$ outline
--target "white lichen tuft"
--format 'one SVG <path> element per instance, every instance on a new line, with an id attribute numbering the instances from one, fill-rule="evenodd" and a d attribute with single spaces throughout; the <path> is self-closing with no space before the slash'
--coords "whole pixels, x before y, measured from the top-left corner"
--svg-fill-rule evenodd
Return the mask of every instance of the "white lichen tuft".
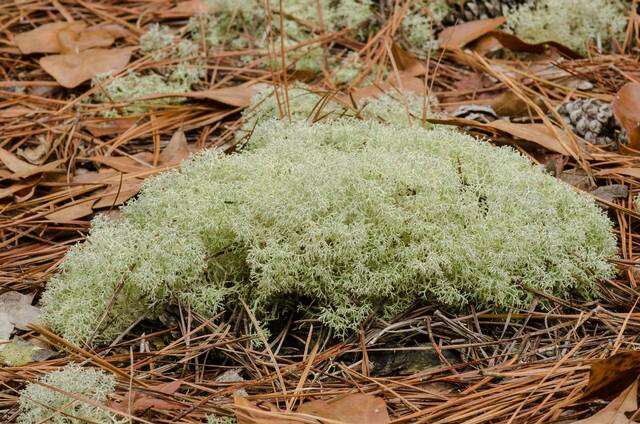
<path id="1" fill-rule="evenodd" d="M 101 74 L 94 77 L 92 83 L 97 89 L 92 98 L 94 102 L 110 104 L 126 103 L 122 106 L 108 108 L 103 114 L 108 117 L 144 113 L 153 108 L 182 103 L 185 98 L 177 97 L 168 97 L 150 100 L 146 100 L 145 97 L 167 94 L 177 94 L 190 92 L 195 85 L 201 82 L 205 75 L 206 71 L 201 58 L 198 45 L 191 40 L 178 38 L 171 29 L 154 23 L 140 38 L 141 51 L 157 61 L 167 61 L 171 64 L 158 66 L 155 70 L 139 72 L 129 72 L 113 79 L 111 74 Z"/>
<path id="2" fill-rule="evenodd" d="M 401 26 L 401 33 L 407 45 L 406 46 L 410 51 L 422 58 L 428 56 L 428 52 L 438 47 L 437 37 L 434 31 L 451 10 L 447 0 L 423 1 L 414 2 L 403 19 Z"/>
<path id="3" fill-rule="evenodd" d="M 527 42 L 534 43 L 549 41 L 556 41 L 581 53 L 585 53 L 589 44 L 603 47 L 612 39 L 621 39 L 626 25 L 626 20 L 623 3 L 618 0 L 539 0 L 530 5 L 524 5 L 518 8 L 510 10 L 507 14 L 507 24 L 512 32 Z"/>
<path id="4" fill-rule="evenodd" d="M 403 311 L 417 299 L 454 310 L 469 304 L 497 309 L 527 306 L 533 297 L 528 288 L 561 297 L 594 295 L 599 279 L 611 277 L 614 270 L 608 259 L 617 253 L 610 222 L 594 202 L 539 170 L 512 148 L 497 148 L 455 131 L 348 119 L 313 124 L 270 120 L 256 127 L 270 134 L 268 144 L 240 154 L 226 156 L 209 151 L 184 164 L 180 171 L 167 172 L 146 182 L 139 198 L 124 207 L 119 221 L 98 220 L 86 243 L 75 247 L 65 260 L 60 273 L 50 282 L 43 298 L 44 321 L 66 338 L 79 343 L 97 334 L 96 341 L 108 342 L 141 316 L 154 317 L 157 308 L 184 301 L 204 317 L 234 307 L 242 297 L 261 320 L 269 321 L 296 310 L 319 319 L 340 335 L 355 329 L 371 314 L 386 317 Z"/>
<path id="5" fill-rule="evenodd" d="M 67 393 L 83 397 L 95 403 L 104 405 L 110 395 L 114 393 L 115 379 L 101 370 L 83 367 L 77 364 L 71 364 L 59 370 L 48 373 L 37 383 L 30 383 L 20 393 L 19 404 L 20 414 L 17 421 L 20 424 L 50 423 L 55 424 L 79 424 L 89 422 L 104 424 L 127 422 L 123 419 L 119 419 L 105 408 L 97 406 L 44 386 L 45 385 L 53 387 Z"/>

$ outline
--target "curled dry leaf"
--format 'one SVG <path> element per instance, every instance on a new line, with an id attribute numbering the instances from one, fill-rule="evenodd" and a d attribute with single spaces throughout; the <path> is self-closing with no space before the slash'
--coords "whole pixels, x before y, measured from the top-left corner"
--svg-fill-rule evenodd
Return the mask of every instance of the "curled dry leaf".
<path id="1" fill-rule="evenodd" d="M 504 120 L 497 120 L 484 125 L 488 127 L 510 134 L 514 136 L 537 144 L 551 151 L 566 155 L 571 155 L 571 145 L 567 135 L 564 130 L 556 127 L 554 132 L 544 124 L 524 124 L 514 123 Z"/>
<path id="2" fill-rule="evenodd" d="M 637 410 L 638 380 L 636 379 L 633 383 L 608 405 L 593 416 L 582 420 L 576 421 L 572 424 L 628 424 L 637 423 L 627 417 L 627 414 Z"/>
<path id="3" fill-rule="evenodd" d="M 129 63 L 133 48 L 103 49 L 98 48 L 96 49 L 91 49 L 78 53 L 54 55 L 41 58 L 39 62 L 43 69 L 52 76 L 61 85 L 67 88 L 73 88 L 77 86 L 99 74 L 109 72 L 117 72 L 121 70 Z"/>
<path id="4" fill-rule="evenodd" d="M 640 376 L 640 351 L 629 351 L 615 354 L 609 358 L 597 361 L 592 364 L 590 371 L 589 382 L 582 399 L 586 400 L 600 398 L 609 400 L 614 398 Z"/>
<path id="5" fill-rule="evenodd" d="M 31 305 L 33 296 L 28 295 L 24 295 L 18 292 L 10 291 L 0 295 L 0 339 L 8 339 L 14 327 L 27 331 L 29 324 L 37 324 L 40 319 L 40 309 Z"/>
<path id="6" fill-rule="evenodd" d="M 62 51 L 58 39 L 58 34 L 63 30 L 70 28 L 74 23 L 62 22 L 55 22 L 46 24 L 38 27 L 33 30 L 18 34 L 13 38 L 16 45 L 23 54 L 40 53 L 58 53 Z M 76 28 L 78 28 L 78 24 L 85 25 L 81 23 L 75 23 Z"/>
<path id="7" fill-rule="evenodd" d="M 94 200 L 82 201 L 68 206 L 66 205 L 51 213 L 45 216 L 47 219 L 53 222 L 60 223 L 66 223 L 80 219 L 93 213 L 93 205 L 95 202 L 95 198 Z"/>
<path id="8" fill-rule="evenodd" d="M 640 83 L 631 82 L 624 85 L 617 93 L 612 103 L 614 116 L 621 126 L 626 130 L 629 141 L 629 147 L 636 150 L 640 149 Z"/>
<path id="9" fill-rule="evenodd" d="M 179 163 L 190 156 L 190 150 L 189 150 L 186 137 L 183 131 L 177 130 L 173 135 L 170 141 L 160 154 L 159 160 L 160 164 L 167 166 L 175 165 Z"/>
<path id="10" fill-rule="evenodd" d="M 246 107 L 250 105 L 251 99 L 265 87 L 262 83 L 250 86 L 238 86 L 214 89 L 181 94 L 177 92 L 176 96 L 207 100 L 211 100 L 231 106 L 236 107 Z"/>
<path id="11" fill-rule="evenodd" d="M 174 381 L 154 386 L 149 388 L 149 392 L 143 392 L 135 391 L 129 395 L 125 395 L 119 400 L 112 404 L 113 408 L 124 412 L 133 413 L 143 411 L 150 409 L 159 410 L 178 410 L 183 408 L 180 403 L 162 399 L 158 394 L 161 394 L 169 396 L 174 394 L 179 388 L 183 382 L 179 380 Z"/>
<path id="12" fill-rule="evenodd" d="M 297 412 L 337 421 L 348 424 L 384 424 L 390 422 L 386 402 L 382 398 L 366 394 L 357 393 L 348 395 L 338 400 L 332 401 L 315 400 L 301 405 Z"/>
<path id="13" fill-rule="evenodd" d="M 343 397 L 339 399 L 327 401 L 317 400 L 305 403 L 299 407 L 296 413 L 287 413 L 278 409 L 273 405 L 268 405 L 269 410 L 263 409 L 245 398 L 237 396 L 234 399 L 237 420 L 239 424 L 287 424 L 310 422 L 310 419 L 317 418 L 319 423 L 325 420 L 347 424 L 385 424 L 390 422 L 386 402 L 382 398 L 367 394 L 355 393 Z"/>
<path id="14" fill-rule="evenodd" d="M 506 18 L 502 17 L 491 19 L 485 19 L 468 22 L 446 28 L 441 32 L 438 39 L 440 46 L 445 49 L 457 49 L 461 48 L 467 44 L 478 39 L 488 33 L 496 29 L 506 21 Z"/>
<path id="15" fill-rule="evenodd" d="M 21 174 L 27 172 L 35 171 L 37 168 L 37 166 L 28 163 L 20 159 L 12 153 L 4 149 L 0 148 L 0 161 L 12 172 L 17 174 Z"/>
<path id="16" fill-rule="evenodd" d="M 112 45 L 116 39 L 125 36 L 126 32 L 121 26 L 113 24 L 93 26 L 88 28 L 84 22 L 75 21 L 77 22 L 61 22 L 45 24 L 33 30 L 16 35 L 14 38 L 15 43 L 23 54 L 38 53 L 62 53 L 79 52 L 86 49 L 100 47 L 108 47 Z"/>

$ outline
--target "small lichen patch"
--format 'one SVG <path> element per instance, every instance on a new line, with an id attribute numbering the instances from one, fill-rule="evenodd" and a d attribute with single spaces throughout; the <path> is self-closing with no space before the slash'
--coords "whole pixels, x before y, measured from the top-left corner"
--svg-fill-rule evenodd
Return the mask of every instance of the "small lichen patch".
<path id="1" fill-rule="evenodd" d="M 534 43 L 549 41 L 555 41 L 567 46 L 581 53 L 585 53 L 589 43 L 602 47 L 611 39 L 620 39 L 624 32 L 626 21 L 623 4 L 618 0 L 538 0 L 531 5 L 527 4 L 509 11 L 506 16 L 508 26 L 516 35 L 529 42 Z"/>
<path id="2" fill-rule="evenodd" d="M 103 371 L 74 364 L 70 364 L 60 370 L 51 372 L 40 379 L 40 383 L 51 386 L 61 391 L 56 391 L 37 383 L 29 383 L 20 393 L 19 403 L 20 413 L 17 422 L 21 424 L 33 424 L 45 422 L 55 424 L 80 424 L 88 422 L 107 424 L 123 423 L 126 421 L 117 418 L 107 410 L 60 392 L 65 392 L 87 398 L 98 404 L 105 404 L 109 396 L 114 393 L 115 379 Z"/>

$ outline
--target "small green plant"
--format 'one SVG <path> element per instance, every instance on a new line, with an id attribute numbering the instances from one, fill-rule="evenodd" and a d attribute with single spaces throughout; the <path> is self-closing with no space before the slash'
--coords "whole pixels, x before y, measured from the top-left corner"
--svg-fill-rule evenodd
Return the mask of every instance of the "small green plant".
<path id="1" fill-rule="evenodd" d="M 105 404 L 109 396 L 114 393 L 115 379 L 101 370 L 83 367 L 77 364 L 71 364 L 59 370 L 48 373 L 37 383 L 30 383 L 21 391 L 19 401 L 20 415 L 16 421 L 20 424 L 50 423 L 55 424 L 80 424 L 88 422 L 93 422 L 103 424 L 114 423 L 124 423 L 125 419 L 119 419 L 105 409 L 77 399 L 62 392 L 81 396 L 99 404 Z M 45 386 L 51 386 L 63 392 L 56 391 Z"/>
<path id="2" fill-rule="evenodd" d="M 529 42 L 534 43 L 549 41 L 556 41 L 582 53 L 586 53 L 589 42 L 600 47 L 611 39 L 620 39 L 625 29 L 626 19 L 622 3 L 618 0 L 539 0 L 530 5 L 525 5 L 507 12 L 507 25 L 516 35 Z"/>
<path id="3" fill-rule="evenodd" d="M 344 118 L 310 125 L 306 122 L 265 121 L 256 131 L 269 133 L 267 144 L 239 154 L 226 156 L 209 151 L 184 164 L 181 170 L 164 173 L 146 182 L 139 198 L 124 207 L 120 220 L 97 219 L 86 242 L 73 248 L 43 294 L 43 318 L 52 328 L 74 342 L 109 342 L 141 316 L 153 317 L 167 304 L 181 303 L 208 317 L 244 299 L 259 319 L 268 322 L 294 310 L 315 317 L 341 335 L 355 329 L 371 314 L 389 318 L 419 300 L 456 310 L 467 304 L 498 309 L 527 306 L 533 296 L 528 288 L 562 297 L 573 295 L 594 296 L 597 281 L 614 273 L 608 259 L 617 253 L 609 219 L 589 200 L 535 167 L 511 148 L 497 148 L 450 129 L 392 125 Z"/>

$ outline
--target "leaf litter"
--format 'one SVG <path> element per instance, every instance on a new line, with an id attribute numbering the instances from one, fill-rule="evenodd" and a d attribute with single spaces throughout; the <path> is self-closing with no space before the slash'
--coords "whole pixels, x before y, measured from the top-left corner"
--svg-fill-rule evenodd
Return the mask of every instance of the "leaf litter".
<path id="1" fill-rule="evenodd" d="M 424 51 L 421 58 L 399 47 L 403 38 L 395 33 L 407 9 L 397 2 L 381 2 L 380 20 L 367 40 L 358 40 L 355 30 L 332 33 L 325 28 L 315 30 L 323 56 L 354 52 L 362 62 L 352 85 L 337 85 L 326 68 L 307 81 L 314 89 L 356 105 L 383 92 L 430 94 L 440 101 L 432 121 L 455 126 L 499 144 L 509 144 L 545 167 L 550 153 L 554 153 L 553 174 L 604 200 L 620 237 L 619 277 L 602 283 L 598 302 L 567 302 L 537 295 L 530 309 L 497 313 L 473 310 L 459 316 L 447 316 L 431 306 L 422 306 L 390 321 L 373 320 L 354 338 L 337 342 L 315 323 L 303 320 L 287 322 L 270 350 L 256 342 L 250 318 L 239 310 L 227 321 L 211 320 L 184 309 L 168 312 L 166 323 L 139 323 L 110 347 L 93 351 L 87 346 L 73 346 L 38 325 L 38 294 L 69 248 L 83 238 L 95 213 L 117 213 L 117 207 L 135 196 L 146 178 L 168 169 L 204 147 L 232 151 L 241 113 L 255 93 L 268 86 L 289 86 L 300 75 L 288 55 L 283 61 L 271 52 L 216 47 L 205 50 L 206 81 L 184 93 L 154 93 L 149 100 L 177 97 L 187 100 L 167 106 L 156 105 L 135 116 L 111 116 L 105 111 L 119 107 L 91 101 L 92 79 L 99 74 L 123 75 L 141 70 L 159 72 L 171 65 L 140 51 L 137 39 L 155 22 L 170 25 L 177 35 L 184 32 L 189 19 L 211 11 L 207 1 L 125 1 L 116 5 L 35 0 L 2 5 L 6 37 L 0 49 L 0 126 L 0 199 L 2 246 L 0 253 L 0 336 L 15 352 L 9 368 L 0 368 L 4 403 L 13 420 L 17 409 L 16 391 L 38 376 L 77 359 L 101 368 L 119 377 L 113 408 L 151 422 L 204 422 L 208 416 L 237 417 L 240 423 L 293 422 L 543 422 L 624 423 L 637 422 L 638 357 L 636 352 L 640 315 L 637 309 L 638 223 L 633 198 L 640 192 L 638 62 L 632 52 L 638 48 L 636 15 L 626 39 L 606 55 L 594 46 L 585 59 L 557 42 L 531 44 L 502 30 L 502 17 L 472 21 L 442 29 L 439 34 L 442 50 Z M 628 145 L 609 151 L 581 139 L 552 113 L 566 99 L 578 97 L 611 101 L 615 118 L 627 133 Z M 406 367 L 408 371 L 377 375 L 373 358 L 403 349 L 420 352 L 428 345 L 434 364 Z M 460 105 L 490 105 L 500 119 L 484 122 L 450 116 Z M 231 364 L 240 378 L 229 381 L 222 377 Z M 549 312 L 538 312 L 536 301 L 550 304 Z M 282 107 L 286 109 L 285 91 L 280 90 Z"/>

